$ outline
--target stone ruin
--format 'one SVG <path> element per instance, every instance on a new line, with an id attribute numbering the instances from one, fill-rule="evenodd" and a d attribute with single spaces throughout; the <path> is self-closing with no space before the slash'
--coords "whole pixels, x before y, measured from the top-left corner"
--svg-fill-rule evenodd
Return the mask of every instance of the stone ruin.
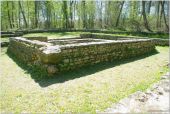
<path id="1" fill-rule="evenodd" d="M 50 75 L 51 75 L 66 71 L 71 70 L 85 66 L 107 61 L 116 61 L 128 58 L 130 58 L 143 55 L 144 54 L 149 53 L 155 50 L 155 45 L 153 41 L 149 39 L 119 39 L 114 40 L 102 39 L 94 38 L 94 37 L 81 34 L 80 37 L 74 38 L 53 39 L 49 39 L 46 37 L 16 37 L 10 38 L 10 44 L 9 42 L 8 52 L 9 52 L 15 56 L 17 56 L 15 57 L 28 65 L 34 66 L 34 65 L 39 67 L 45 70 Z"/>

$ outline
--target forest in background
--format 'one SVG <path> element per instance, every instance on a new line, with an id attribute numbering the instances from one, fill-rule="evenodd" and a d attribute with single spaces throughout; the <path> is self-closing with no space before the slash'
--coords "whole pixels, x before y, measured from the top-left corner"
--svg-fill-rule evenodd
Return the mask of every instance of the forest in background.
<path id="1" fill-rule="evenodd" d="M 101 0 L 89 1 L 75 0 L 71 0 L 65 1 L 60 0 L 56 1 L 1 1 L 1 31 L 11 30 L 15 30 L 46 29 L 103 29 L 111 30 L 134 31 L 138 32 L 143 31 L 148 31 L 153 32 L 151 31 L 168 32 L 169 30 L 169 1 L 107 1 Z"/>

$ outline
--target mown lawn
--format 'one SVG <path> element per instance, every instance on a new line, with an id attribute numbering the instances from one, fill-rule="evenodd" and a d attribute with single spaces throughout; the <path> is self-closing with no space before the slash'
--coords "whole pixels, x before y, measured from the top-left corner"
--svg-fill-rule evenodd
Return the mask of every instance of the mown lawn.
<path id="1" fill-rule="evenodd" d="M 25 36 L 45 36 L 49 38 L 49 39 L 60 38 L 68 38 L 78 36 L 82 33 L 91 33 L 89 32 L 57 32 L 59 33 L 55 32 L 46 32 L 42 33 L 33 33 L 23 35 Z M 136 33 L 137 34 L 129 34 L 125 33 L 115 34 L 101 33 L 93 33 L 96 34 L 108 35 L 119 36 L 126 36 L 124 37 L 129 36 L 136 38 L 139 37 L 145 37 L 154 38 L 169 39 L 169 34 L 160 34 L 150 35 L 152 34 L 148 35 L 144 35 Z"/>
<path id="2" fill-rule="evenodd" d="M 76 37 L 80 35 L 80 33 L 83 33 L 81 32 L 46 32 L 42 33 L 33 33 L 23 35 L 25 36 L 44 36 L 49 38 L 50 39 L 59 38 L 63 38 Z"/>
<path id="3" fill-rule="evenodd" d="M 100 34 L 102 35 L 106 35 L 117 36 L 121 36 L 135 38 L 142 38 L 140 37 L 147 38 L 154 38 L 165 39 L 169 39 L 169 34 L 158 34 L 160 33 L 154 34 L 148 34 L 150 35 L 141 34 L 135 33 L 137 34 L 131 34 L 123 33 L 117 34 L 116 32 L 116 34 L 102 33 L 95 33 L 93 34 L 97 34 L 101 35 Z"/>
<path id="4" fill-rule="evenodd" d="M 168 71 L 168 67 L 167 67 L 169 55 L 168 52 L 168 47 L 157 47 L 158 53 L 148 56 L 132 59 L 110 63 L 103 63 L 96 65 L 79 69 L 74 71 L 65 73 L 61 75 L 56 75 L 56 77 L 39 80 L 36 79 L 28 73 L 26 69 L 25 70 L 18 66 L 19 64 L 13 61 L 6 53 L 6 48 L 1 48 L 0 65 L 1 73 L 0 77 L 1 81 L 0 95 L 1 101 L 1 108 L 0 108 L 2 112 L 14 112 L 18 113 L 23 112 L 33 112 L 31 113 L 40 112 L 90 112 L 95 113 L 96 109 L 102 111 L 116 102 L 134 92 L 139 90 L 143 91 L 156 81 L 160 80 L 160 76 Z"/>
<path id="5" fill-rule="evenodd" d="M 63 38 L 67 38 L 76 37 L 81 36 L 79 35 L 83 32 L 45 32 L 43 33 L 32 33 L 23 35 L 23 38 L 25 35 L 25 37 L 40 36 L 48 37 L 48 39 Z M 3 42 L 9 42 L 9 38 L 7 37 L 3 37 L 5 38 L 1 38 L 0 41 Z"/>
<path id="6" fill-rule="evenodd" d="M 66 38 L 79 37 L 81 33 L 90 33 L 88 32 L 45 32 L 43 33 L 31 33 L 23 35 L 24 36 L 28 37 L 31 36 L 43 36 L 48 37 L 48 39 L 62 38 Z M 137 34 L 128 34 L 124 33 L 118 34 L 114 34 L 98 33 L 94 33 L 97 34 L 108 35 L 119 36 L 123 36 L 128 37 L 128 36 L 136 38 L 141 37 L 146 37 L 146 36 L 147 35 Z M 168 39 L 169 37 L 169 35 L 167 34 L 157 34 L 153 35 L 148 35 L 147 37 L 152 38 Z M 8 37 L 4 38 L 1 38 L 1 42 L 5 42 L 7 41 L 8 43 L 9 39 Z"/>
<path id="7" fill-rule="evenodd" d="M 9 38 L 7 37 L 3 38 L 1 38 L 0 41 L 3 42 L 9 42 Z"/>

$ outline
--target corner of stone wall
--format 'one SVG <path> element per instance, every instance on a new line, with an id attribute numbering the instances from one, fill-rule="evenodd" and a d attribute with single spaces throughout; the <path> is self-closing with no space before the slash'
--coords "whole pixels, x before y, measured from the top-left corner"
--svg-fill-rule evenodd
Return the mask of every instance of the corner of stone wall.
<path id="1" fill-rule="evenodd" d="M 79 37 L 84 38 L 92 38 L 92 33 L 84 33 L 79 35 L 81 36 Z"/>

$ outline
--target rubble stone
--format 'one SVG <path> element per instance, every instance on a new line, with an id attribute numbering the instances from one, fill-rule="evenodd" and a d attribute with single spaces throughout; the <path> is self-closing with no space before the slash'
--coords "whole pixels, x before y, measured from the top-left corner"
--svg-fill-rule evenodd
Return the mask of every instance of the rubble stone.
<path id="1" fill-rule="evenodd" d="M 40 37 L 38 38 L 33 38 L 35 37 L 30 38 L 14 37 L 15 38 L 10 38 L 10 41 L 8 51 L 14 55 L 19 59 L 25 63 L 28 64 L 33 65 L 37 65 L 42 64 L 38 67 L 45 67 L 49 74 L 50 73 L 55 73 L 64 71 L 71 70 L 84 66 L 96 64 L 102 62 L 109 61 L 113 61 L 125 59 L 139 56 L 155 51 L 155 46 L 152 40 L 145 39 L 141 39 L 115 40 L 97 39 L 93 38 L 73 39 L 62 39 L 56 40 L 58 39 L 48 41 L 44 36 L 41 41 Z M 55 65 L 56 69 L 53 69 Z M 53 67 L 50 66 L 52 65 Z M 55 70 L 58 69 L 60 70 Z"/>

